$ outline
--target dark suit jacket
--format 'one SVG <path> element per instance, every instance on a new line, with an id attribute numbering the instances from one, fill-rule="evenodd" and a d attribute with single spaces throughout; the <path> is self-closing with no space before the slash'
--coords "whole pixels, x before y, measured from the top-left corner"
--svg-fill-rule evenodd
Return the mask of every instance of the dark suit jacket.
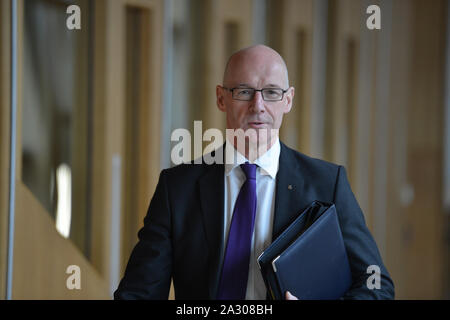
<path id="1" fill-rule="evenodd" d="M 167 299 L 172 276 L 173 278 L 176 299 L 215 299 L 221 272 L 221 257 L 224 250 L 223 235 L 224 193 L 224 165 L 216 164 L 210 165 L 204 164 L 184 164 L 162 171 L 153 197 L 144 221 L 144 226 L 138 233 L 139 240 L 132 253 L 123 278 L 114 294 L 115 299 Z M 383 263 L 375 242 L 366 226 L 362 212 L 351 190 L 344 167 L 309 157 L 293 150 L 282 144 L 276 181 L 275 208 L 273 226 L 273 240 L 314 200 L 335 203 L 351 268 L 353 285 L 343 298 L 356 299 L 388 299 L 394 297 L 394 285 Z M 369 265 L 378 265 L 381 269 L 381 289 L 367 289 L 366 282 L 369 276 L 366 272 Z"/>

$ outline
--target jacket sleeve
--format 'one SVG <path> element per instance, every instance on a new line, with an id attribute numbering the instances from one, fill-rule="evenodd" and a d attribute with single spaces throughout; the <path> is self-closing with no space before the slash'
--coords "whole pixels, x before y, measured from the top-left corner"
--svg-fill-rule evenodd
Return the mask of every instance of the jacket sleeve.
<path id="1" fill-rule="evenodd" d="M 342 299 L 394 299 L 394 285 L 384 265 L 376 244 L 366 225 L 363 214 L 352 191 L 348 181 L 345 168 L 339 165 L 334 196 L 334 201 L 338 215 L 342 233 L 350 264 L 352 275 L 352 286 Z M 373 275 L 372 268 L 368 270 L 369 265 L 379 267 L 380 273 L 380 277 L 379 288 L 366 285 L 372 283 Z"/>
<path id="2" fill-rule="evenodd" d="M 158 183 L 146 216 L 144 220 L 144 226 L 138 233 L 138 242 L 132 252 L 126 268 L 124 276 L 114 294 L 114 299 L 168 299 L 172 270 L 171 218 L 167 185 L 165 171 L 163 170 L 160 175 Z"/>

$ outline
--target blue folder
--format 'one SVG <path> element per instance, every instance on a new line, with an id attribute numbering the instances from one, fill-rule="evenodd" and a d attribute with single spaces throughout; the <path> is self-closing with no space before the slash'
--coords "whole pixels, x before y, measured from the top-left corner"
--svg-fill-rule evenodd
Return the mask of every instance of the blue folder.
<path id="1" fill-rule="evenodd" d="M 285 298 L 285 292 L 289 291 L 299 299 L 312 300 L 332 300 L 341 298 L 351 286 L 351 271 L 338 220 L 335 205 L 331 203 L 315 201 L 303 211 L 258 258 L 258 262 L 264 281 L 272 299 L 281 300 Z"/>

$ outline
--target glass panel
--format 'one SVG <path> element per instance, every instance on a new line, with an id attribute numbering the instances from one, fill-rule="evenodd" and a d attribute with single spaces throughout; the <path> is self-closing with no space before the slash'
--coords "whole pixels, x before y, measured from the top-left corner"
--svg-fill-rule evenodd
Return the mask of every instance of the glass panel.
<path id="1" fill-rule="evenodd" d="M 22 178 L 24 183 L 38 199 L 55 220 L 57 230 L 64 237 L 70 237 L 81 250 L 89 257 L 90 218 L 89 213 L 90 186 L 88 174 L 91 162 L 89 149 L 90 129 L 90 102 L 92 77 L 88 70 L 92 70 L 91 63 L 92 51 L 88 12 L 92 12 L 88 1 L 40 0 L 24 1 L 23 99 L 22 122 Z M 81 30 L 69 30 L 65 24 L 70 15 L 65 12 L 70 4 L 77 4 L 81 9 Z"/>

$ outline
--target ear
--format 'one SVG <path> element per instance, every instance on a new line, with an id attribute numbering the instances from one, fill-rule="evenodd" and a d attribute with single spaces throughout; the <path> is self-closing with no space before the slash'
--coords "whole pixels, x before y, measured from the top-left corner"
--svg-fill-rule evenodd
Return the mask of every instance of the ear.
<path id="1" fill-rule="evenodd" d="M 219 110 L 223 112 L 226 112 L 226 107 L 224 101 L 225 97 L 224 96 L 224 89 L 219 85 L 217 85 L 216 88 L 216 103 Z"/>
<path id="2" fill-rule="evenodd" d="M 284 113 L 286 113 L 290 112 L 291 109 L 293 104 L 293 100 L 295 92 L 295 88 L 294 87 L 290 87 L 286 93 L 286 103 Z"/>

